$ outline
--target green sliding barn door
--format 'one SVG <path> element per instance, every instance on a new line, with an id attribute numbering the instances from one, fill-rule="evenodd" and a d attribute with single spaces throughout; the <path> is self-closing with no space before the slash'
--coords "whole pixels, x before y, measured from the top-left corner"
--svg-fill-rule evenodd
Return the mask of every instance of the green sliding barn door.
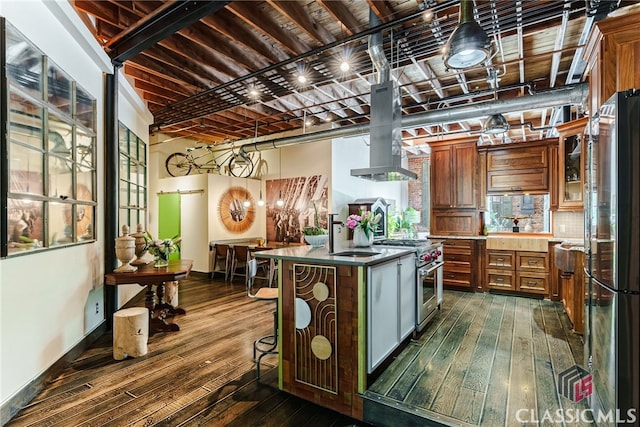
<path id="1" fill-rule="evenodd" d="M 181 218 L 180 211 L 180 193 L 172 193 L 170 194 L 160 194 L 158 202 L 159 213 L 158 222 L 158 239 L 173 238 L 181 235 L 180 222 Z M 177 252 L 170 255 L 170 259 L 180 259 L 180 253 Z"/>

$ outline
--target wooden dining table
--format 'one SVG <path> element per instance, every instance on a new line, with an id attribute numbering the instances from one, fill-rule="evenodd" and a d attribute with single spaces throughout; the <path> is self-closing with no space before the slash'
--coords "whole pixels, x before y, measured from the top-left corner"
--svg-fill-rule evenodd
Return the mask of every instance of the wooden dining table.
<path id="1" fill-rule="evenodd" d="M 175 323 L 166 323 L 166 317 L 171 315 L 186 314 L 185 310 L 179 307 L 174 306 L 164 301 L 165 286 L 165 282 L 178 281 L 187 278 L 191 270 L 193 264 L 192 260 L 180 259 L 182 260 L 170 260 L 168 265 L 163 267 L 155 267 L 152 262 L 146 265 L 138 266 L 137 270 L 133 272 L 113 272 L 105 275 L 105 284 L 112 285 L 137 284 L 141 286 L 146 286 L 145 301 L 145 307 L 148 308 L 150 317 L 149 326 L 149 334 L 160 331 L 176 331 L 180 330 L 179 325 Z M 155 285 L 156 290 L 152 289 Z"/>

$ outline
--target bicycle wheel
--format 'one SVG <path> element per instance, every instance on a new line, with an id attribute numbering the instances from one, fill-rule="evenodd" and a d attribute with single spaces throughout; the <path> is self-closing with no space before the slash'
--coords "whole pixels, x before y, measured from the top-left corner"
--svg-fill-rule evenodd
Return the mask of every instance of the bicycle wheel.
<path id="1" fill-rule="evenodd" d="M 244 153 L 240 153 L 242 154 L 233 155 L 229 161 L 228 166 L 229 172 L 232 176 L 239 177 L 249 177 L 253 173 L 254 165 L 251 155 Z"/>
<path id="2" fill-rule="evenodd" d="M 188 159 L 186 155 L 182 153 L 173 153 L 166 159 L 165 164 L 166 169 L 169 174 L 174 177 L 181 176 L 186 176 L 191 172 L 192 166 Z"/>

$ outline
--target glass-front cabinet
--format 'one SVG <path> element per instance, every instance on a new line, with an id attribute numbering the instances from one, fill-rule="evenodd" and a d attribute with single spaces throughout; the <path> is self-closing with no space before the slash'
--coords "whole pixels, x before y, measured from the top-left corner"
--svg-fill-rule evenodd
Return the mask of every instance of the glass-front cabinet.
<path id="1" fill-rule="evenodd" d="M 556 126 L 559 133 L 558 186 L 558 210 L 573 211 L 579 211 L 583 210 L 584 202 L 584 182 L 586 142 L 585 130 L 588 123 L 588 117 L 579 119 Z"/>

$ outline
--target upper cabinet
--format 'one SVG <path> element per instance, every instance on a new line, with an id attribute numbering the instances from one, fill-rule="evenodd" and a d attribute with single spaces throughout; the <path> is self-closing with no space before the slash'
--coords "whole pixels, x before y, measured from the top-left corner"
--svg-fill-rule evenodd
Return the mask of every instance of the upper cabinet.
<path id="1" fill-rule="evenodd" d="M 438 144 L 433 144 L 431 148 L 431 230 L 431 234 L 474 235 L 478 233 L 477 201 L 477 190 L 476 183 L 478 158 L 475 140 L 467 141 L 462 142 Z"/>
<path id="2" fill-rule="evenodd" d="M 584 132 L 588 122 L 588 118 L 579 119 L 556 126 L 559 133 L 558 160 L 558 210 L 569 210 L 571 211 L 582 210 L 584 205 L 583 198 L 586 143 Z"/>
<path id="3" fill-rule="evenodd" d="M 595 24 L 583 54 L 583 58 L 587 64 L 585 74 L 588 78 L 590 89 L 589 111 L 594 112 L 610 97 L 616 92 L 640 87 L 640 68 L 637 63 L 640 59 L 640 32 L 637 25 L 640 21 L 640 11 L 636 8 L 624 14 L 607 18 Z"/>
<path id="4" fill-rule="evenodd" d="M 540 193 L 547 192 L 549 188 L 548 157 L 547 141 L 533 143 L 515 144 L 503 148 L 487 149 L 487 175 L 486 190 L 488 194 L 521 193 L 525 192 L 534 193 Z"/>
<path id="5" fill-rule="evenodd" d="M 432 147 L 431 162 L 432 177 L 431 186 L 432 207 L 436 209 L 467 208 L 476 208 L 476 195 L 475 178 L 477 157 L 476 142 L 469 143 L 459 143 Z"/>

